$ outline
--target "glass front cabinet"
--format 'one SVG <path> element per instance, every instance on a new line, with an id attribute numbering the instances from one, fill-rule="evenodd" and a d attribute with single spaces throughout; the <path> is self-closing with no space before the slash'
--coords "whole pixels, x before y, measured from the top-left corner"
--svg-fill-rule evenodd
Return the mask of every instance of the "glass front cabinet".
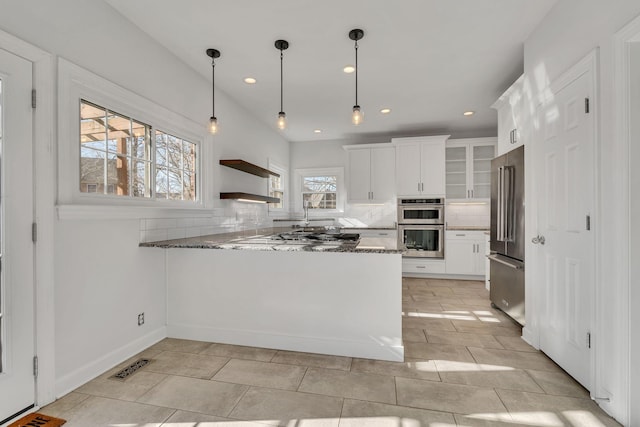
<path id="1" fill-rule="evenodd" d="M 491 175 L 491 161 L 495 156 L 496 138 L 476 138 L 460 140 L 449 140 L 446 145 L 446 197 L 448 203 L 453 200 L 490 199 Z"/>

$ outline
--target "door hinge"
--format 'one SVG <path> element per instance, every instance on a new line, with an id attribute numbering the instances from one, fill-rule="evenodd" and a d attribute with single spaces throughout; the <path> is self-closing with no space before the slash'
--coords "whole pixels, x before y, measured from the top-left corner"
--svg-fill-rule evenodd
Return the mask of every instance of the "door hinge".
<path id="1" fill-rule="evenodd" d="M 587 96 L 587 98 L 585 98 L 585 112 L 586 114 L 590 113 L 590 100 Z"/>
<path id="2" fill-rule="evenodd" d="M 35 243 L 37 242 L 37 223 L 33 222 L 35 223 L 32 223 L 32 242 Z"/>
<path id="3" fill-rule="evenodd" d="M 589 231 L 591 230 L 591 220 L 590 215 L 587 215 L 586 218 L 586 230 Z"/>
<path id="4" fill-rule="evenodd" d="M 587 332 L 586 340 L 587 348 L 591 348 L 591 333 L 589 332 Z"/>
<path id="5" fill-rule="evenodd" d="M 38 358 L 39 357 L 35 356 L 33 358 L 33 374 L 36 379 L 38 376 Z"/>
<path id="6" fill-rule="evenodd" d="M 32 108 L 36 109 L 36 89 L 32 89 L 31 94 L 31 104 Z"/>

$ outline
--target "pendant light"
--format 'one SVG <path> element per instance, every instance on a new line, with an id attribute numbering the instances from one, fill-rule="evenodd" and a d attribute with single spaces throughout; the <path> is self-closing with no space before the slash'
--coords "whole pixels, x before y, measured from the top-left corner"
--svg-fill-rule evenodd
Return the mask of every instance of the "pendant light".
<path id="1" fill-rule="evenodd" d="M 280 130 L 284 130 L 287 126 L 286 119 L 286 115 L 283 108 L 283 51 L 289 47 L 289 43 L 285 40 L 276 40 L 275 45 L 276 49 L 280 50 L 280 110 L 278 114 L 277 126 Z"/>
<path id="2" fill-rule="evenodd" d="M 218 126 L 217 119 L 215 116 L 215 59 L 220 57 L 220 50 L 210 48 L 205 51 L 207 55 L 212 58 L 212 115 L 209 120 L 208 130 L 212 134 L 216 134 L 218 130 Z"/>
<path id="3" fill-rule="evenodd" d="M 354 29 L 349 32 L 349 38 L 355 42 L 355 104 L 352 110 L 352 123 L 357 126 L 363 121 L 363 113 L 358 103 L 358 41 L 364 37 L 364 31 L 360 29 Z"/>

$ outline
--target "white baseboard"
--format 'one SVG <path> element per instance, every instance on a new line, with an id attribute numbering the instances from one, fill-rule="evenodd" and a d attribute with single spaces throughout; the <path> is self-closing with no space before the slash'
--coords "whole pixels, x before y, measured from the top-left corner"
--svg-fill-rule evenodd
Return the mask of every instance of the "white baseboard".
<path id="1" fill-rule="evenodd" d="M 423 273 L 407 272 L 403 272 L 401 277 L 412 278 L 422 278 L 445 279 L 459 280 L 480 281 L 485 282 L 485 275 L 461 275 L 441 273 Z"/>
<path id="2" fill-rule="evenodd" d="M 350 341 L 337 339 L 302 336 L 296 336 L 277 334 L 270 334 L 258 331 L 221 329 L 201 326 L 173 324 L 167 327 L 167 337 L 229 344 L 250 346 L 274 349 L 342 356 L 365 358 L 389 361 L 404 361 L 404 345 L 391 345 L 372 339 L 368 341 Z"/>
<path id="3" fill-rule="evenodd" d="M 167 328 L 163 326 L 126 345 L 108 353 L 96 360 L 90 362 L 84 365 L 72 372 L 55 380 L 55 393 L 56 399 L 61 397 L 72 391 L 118 364 L 140 352 L 161 340 L 167 337 Z"/>

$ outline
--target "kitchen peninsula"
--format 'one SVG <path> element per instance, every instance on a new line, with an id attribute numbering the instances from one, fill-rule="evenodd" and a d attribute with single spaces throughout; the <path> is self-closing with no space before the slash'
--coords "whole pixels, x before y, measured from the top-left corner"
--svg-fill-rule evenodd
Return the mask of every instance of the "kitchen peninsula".
<path id="1" fill-rule="evenodd" d="M 303 230 L 267 230 L 250 235 L 217 235 L 139 244 L 152 250 L 160 248 L 166 251 L 168 316 L 167 332 L 171 337 L 306 352 L 394 361 L 402 361 L 405 355 L 402 342 L 401 301 L 402 252 L 397 249 L 395 239 L 373 238 L 350 239 L 349 234 L 339 239 L 336 232 L 306 234 Z M 294 238 L 282 238 L 283 234 Z"/>

